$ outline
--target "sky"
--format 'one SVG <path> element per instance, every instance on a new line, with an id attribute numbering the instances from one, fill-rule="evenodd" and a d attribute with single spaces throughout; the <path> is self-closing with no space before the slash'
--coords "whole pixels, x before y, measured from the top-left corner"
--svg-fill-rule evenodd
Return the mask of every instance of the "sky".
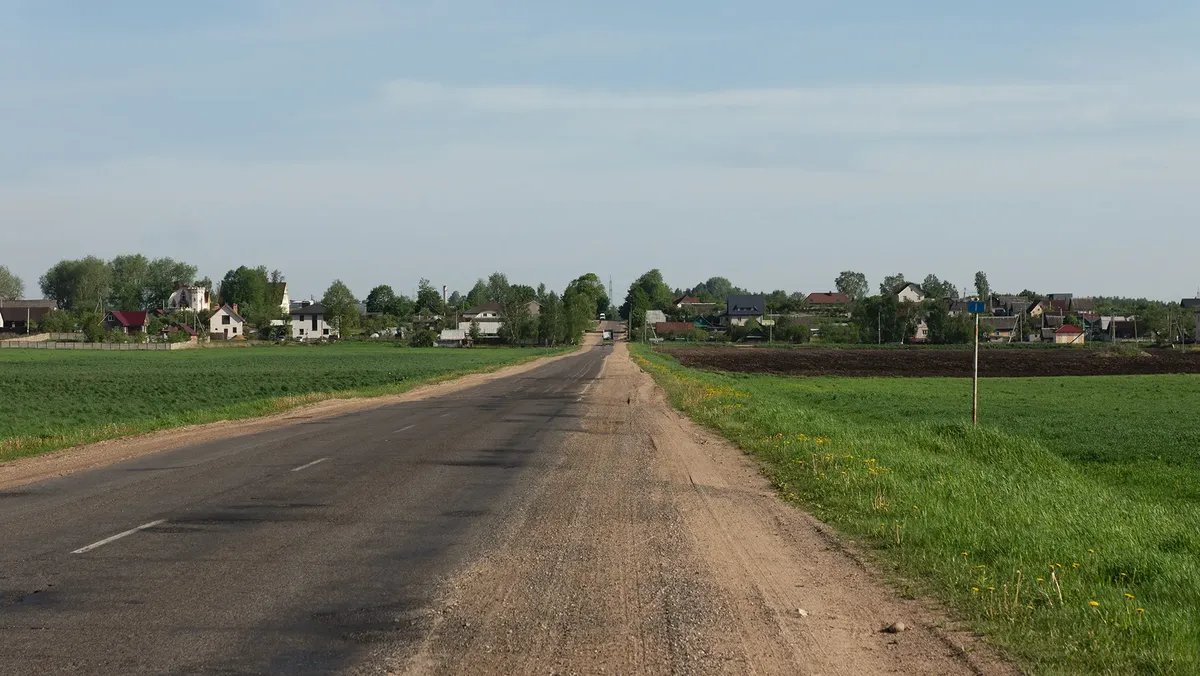
<path id="1" fill-rule="evenodd" d="M 613 281 L 618 299 L 641 272 L 658 267 L 671 287 L 689 287 L 717 274 L 753 290 L 826 291 L 840 270 L 862 270 L 873 286 L 895 271 L 917 281 L 932 272 L 964 289 L 982 269 L 995 289 L 1179 299 L 1200 287 L 1200 5 L 1195 2 L 896 0 L 655 0 L 447 0 L 439 3 L 378 0 L 209 0 L 205 2 L 0 0 L 0 262 L 21 276 L 34 296 L 39 275 L 59 259 L 138 252 L 187 260 L 215 280 L 241 264 L 282 270 L 294 297 L 318 296 L 338 277 L 360 297 L 383 282 L 410 295 L 420 277 L 465 293 L 476 279 L 500 269 L 514 282 L 558 288 L 587 271 Z"/>

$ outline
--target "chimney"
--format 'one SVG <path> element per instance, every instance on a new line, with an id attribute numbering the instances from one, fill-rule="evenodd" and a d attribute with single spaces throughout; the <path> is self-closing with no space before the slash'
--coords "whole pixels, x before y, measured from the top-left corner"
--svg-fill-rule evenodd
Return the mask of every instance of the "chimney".
<path id="1" fill-rule="evenodd" d="M 232 306 L 233 312 L 236 314 L 238 314 L 238 304 L 236 303 L 235 302 Z"/>

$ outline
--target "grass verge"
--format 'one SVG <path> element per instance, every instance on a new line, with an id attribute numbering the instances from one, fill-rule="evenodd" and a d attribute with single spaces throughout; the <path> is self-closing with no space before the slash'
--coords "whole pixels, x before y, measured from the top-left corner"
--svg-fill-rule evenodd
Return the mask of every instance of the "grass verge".
<path id="1" fill-rule="evenodd" d="M 0 367 L 7 381 L 0 402 L 0 462 L 83 444 L 189 425 L 264 416 L 326 399 L 373 397 L 405 392 L 417 386 L 449 380 L 472 373 L 486 372 L 567 351 L 563 349 L 412 349 L 387 346 L 345 344 L 287 349 L 269 346 L 232 350 L 195 350 L 172 352 L 110 352 L 10 350 L 0 353 Z"/>
<path id="2" fill-rule="evenodd" d="M 669 357 L 635 345 L 634 358 L 665 389 L 673 404 L 702 424 L 715 429 L 760 460 L 779 491 L 843 533 L 864 542 L 915 591 L 938 597 L 1025 667 L 1037 673 L 1182 674 L 1200 673 L 1200 463 L 1194 454 L 1200 431 L 1195 415 L 1177 416 L 1200 396 L 1199 376 L 1136 376 L 1097 378 L 1047 378 L 988 381 L 981 394 L 997 423 L 969 426 L 969 380 L 794 378 L 729 374 L 684 368 Z"/>

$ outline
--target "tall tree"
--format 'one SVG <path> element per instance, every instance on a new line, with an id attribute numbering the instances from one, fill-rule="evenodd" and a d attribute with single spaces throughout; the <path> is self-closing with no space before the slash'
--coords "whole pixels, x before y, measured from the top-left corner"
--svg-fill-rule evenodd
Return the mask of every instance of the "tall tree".
<path id="1" fill-rule="evenodd" d="M 835 286 L 839 292 L 846 295 L 852 300 L 858 300 L 865 297 L 869 291 L 869 286 L 865 274 L 855 271 L 847 270 L 840 273 L 835 280 Z"/>
<path id="2" fill-rule="evenodd" d="M 150 261 L 142 254 L 133 254 L 131 255 L 119 255 L 109 262 L 112 277 L 109 300 L 109 306 L 115 310 L 135 311 L 144 309 L 144 299 L 148 285 Z"/>
<path id="3" fill-rule="evenodd" d="M 467 296 L 466 303 L 467 309 L 469 309 L 488 302 L 488 284 L 480 278 L 471 289 Z"/>
<path id="4" fill-rule="evenodd" d="M 915 335 L 918 321 L 918 315 L 922 310 L 918 305 L 910 303 L 901 303 L 895 293 L 884 293 L 878 296 L 864 299 L 857 302 L 852 311 L 852 322 L 859 327 L 861 343 L 892 343 L 907 342 Z"/>
<path id="5" fill-rule="evenodd" d="M 443 313 L 441 292 L 427 279 L 423 278 L 419 281 L 415 312 L 423 316 L 442 315 Z"/>
<path id="6" fill-rule="evenodd" d="M 906 280 L 903 273 L 897 273 L 885 277 L 880 285 L 880 291 L 881 295 L 894 295 L 899 288 L 906 284 Z"/>
<path id="7" fill-rule="evenodd" d="M 601 313 L 607 313 L 611 304 L 607 289 L 601 279 L 594 273 L 586 273 L 572 281 L 570 285 L 575 287 L 579 291 L 585 294 L 592 299 L 595 306 L 592 317 L 596 318 Z M 665 295 L 673 297 L 673 293 L 668 290 Z"/>
<path id="8" fill-rule="evenodd" d="M 557 294 L 552 291 L 543 292 L 539 301 L 541 306 L 537 321 L 538 325 L 538 338 L 540 343 L 551 346 L 563 341 L 562 335 L 563 305 Z"/>
<path id="9" fill-rule="evenodd" d="M 461 308 L 463 303 L 464 298 L 459 291 L 453 291 L 449 296 L 448 302 L 451 307 L 456 308 Z"/>
<path id="10" fill-rule="evenodd" d="M 625 318 L 633 317 L 635 324 L 639 326 L 641 321 L 635 314 L 630 314 L 635 305 L 642 314 L 647 310 L 665 310 L 669 308 L 673 300 L 671 289 L 664 282 L 661 272 L 657 269 L 652 269 L 635 280 L 631 286 L 621 310 L 621 316 Z"/>
<path id="11" fill-rule="evenodd" d="M 55 300 L 61 308 L 75 310 L 85 310 L 100 313 L 105 309 L 111 281 L 111 270 L 106 262 L 94 256 L 90 256 L 77 260 L 63 260 L 51 267 L 38 281 L 44 296 Z"/>
<path id="12" fill-rule="evenodd" d="M 349 287 L 338 278 L 332 283 L 323 296 L 321 304 L 325 307 L 325 317 L 343 336 L 348 332 L 358 327 L 360 314 L 357 302 Z"/>
<path id="13" fill-rule="evenodd" d="M 921 285 L 926 297 L 935 299 L 952 298 L 956 298 L 958 294 L 952 283 L 940 280 L 935 274 L 928 274 Z"/>
<path id="14" fill-rule="evenodd" d="M 506 275 L 500 272 L 494 272 L 489 277 L 487 283 L 487 300 L 491 302 L 503 303 L 508 296 L 509 289 L 510 285 Z"/>
<path id="15" fill-rule="evenodd" d="M 366 304 L 367 312 L 374 314 L 381 314 L 388 313 L 393 307 L 396 300 L 396 295 L 393 289 L 388 285 L 378 285 L 371 290 L 366 299 Z"/>
<path id="16" fill-rule="evenodd" d="M 142 308 L 148 310 L 163 307 L 177 285 L 182 284 L 192 284 L 196 278 L 197 270 L 196 266 L 167 257 L 152 259 L 148 265 L 146 281 L 143 291 Z"/>
<path id="17" fill-rule="evenodd" d="M 0 265 L 0 301 L 8 301 L 20 299 L 24 294 L 24 283 L 22 279 L 11 272 L 6 266 Z"/>
<path id="18" fill-rule="evenodd" d="M 986 301 L 990 296 L 990 289 L 987 276 L 982 270 L 975 273 L 975 289 L 980 299 Z"/>
<path id="19" fill-rule="evenodd" d="M 265 265 L 254 268 L 241 266 L 235 270 L 228 271 L 221 282 L 218 295 L 221 302 L 232 305 L 236 303 L 239 307 L 239 313 L 244 313 L 266 308 L 269 303 L 270 293 L 268 288 L 270 283 Z"/>

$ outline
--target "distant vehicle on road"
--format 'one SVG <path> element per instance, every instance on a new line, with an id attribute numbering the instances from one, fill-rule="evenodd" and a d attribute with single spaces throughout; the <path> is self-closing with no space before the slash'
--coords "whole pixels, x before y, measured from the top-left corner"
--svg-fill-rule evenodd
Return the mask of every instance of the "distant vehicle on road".
<path id="1" fill-rule="evenodd" d="M 599 319 L 602 321 L 606 319 L 606 314 L 604 313 L 600 313 L 599 315 Z"/>
<path id="2" fill-rule="evenodd" d="M 613 341 L 613 334 L 611 330 L 604 330 L 602 333 L 602 340 L 607 343 Z"/>

